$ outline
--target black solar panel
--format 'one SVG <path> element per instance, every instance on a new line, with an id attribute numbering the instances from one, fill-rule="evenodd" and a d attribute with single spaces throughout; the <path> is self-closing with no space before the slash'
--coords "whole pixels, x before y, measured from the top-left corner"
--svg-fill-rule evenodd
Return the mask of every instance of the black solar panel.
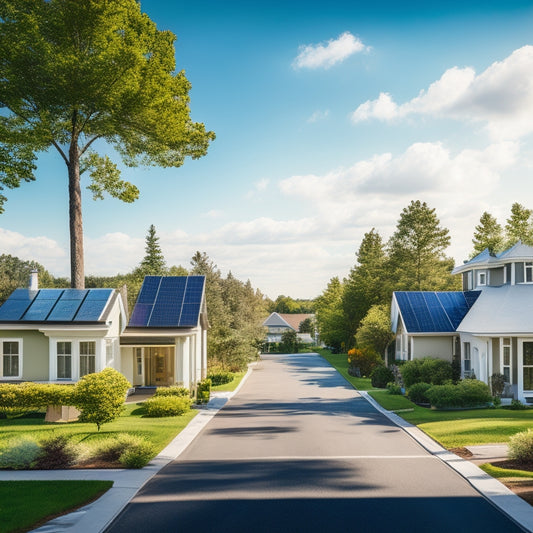
<path id="1" fill-rule="evenodd" d="M 406 292 L 396 292 L 395 295 L 403 318 L 406 329 L 410 332 L 416 332 L 420 331 L 420 327 L 417 320 L 415 313 L 411 306 Z"/>
<path id="2" fill-rule="evenodd" d="M 179 320 L 187 282 L 187 277 L 162 277 L 159 289 L 148 324 L 151 327 L 177 327 L 179 324 Z"/>
<path id="3" fill-rule="evenodd" d="M 67 322 L 72 321 L 77 311 L 80 306 L 80 301 L 72 299 L 64 299 L 60 298 L 56 304 L 52 311 L 49 315 L 47 319 L 49 321 Z"/>
<path id="4" fill-rule="evenodd" d="M 142 286 L 137 299 L 137 303 L 146 304 L 153 304 L 155 301 L 161 280 L 162 278 L 159 276 L 145 276 Z"/>
<path id="5" fill-rule="evenodd" d="M 111 295 L 113 291 L 113 289 L 90 289 L 86 298 L 86 300 L 88 300 L 107 301 Z"/>
<path id="6" fill-rule="evenodd" d="M 22 320 L 27 321 L 45 321 L 51 311 L 56 303 L 57 298 L 54 299 L 42 298 L 37 297 L 33 302 L 22 318 Z"/>
<path id="7" fill-rule="evenodd" d="M 82 304 L 77 311 L 75 316 L 73 320 L 76 322 L 85 321 L 98 321 L 103 311 L 105 306 L 106 300 L 90 300 L 88 297 Z"/>
<path id="8" fill-rule="evenodd" d="M 0 320 L 7 321 L 16 321 L 20 319 L 33 301 L 38 291 L 31 291 L 28 289 L 16 289 L 4 303 L 0 308 Z"/>
<path id="9" fill-rule="evenodd" d="M 151 312 L 153 308 L 153 304 L 148 304 L 136 303 L 133 310 L 129 323 L 129 326 L 134 327 L 147 327 L 148 322 Z"/>
<path id="10" fill-rule="evenodd" d="M 437 296 L 435 292 L 425 292 L 423 293 L 431 318 L 435 328 L 434 331 L 439 332 L 449 332 L 451 329 L 451 323 Z"/>

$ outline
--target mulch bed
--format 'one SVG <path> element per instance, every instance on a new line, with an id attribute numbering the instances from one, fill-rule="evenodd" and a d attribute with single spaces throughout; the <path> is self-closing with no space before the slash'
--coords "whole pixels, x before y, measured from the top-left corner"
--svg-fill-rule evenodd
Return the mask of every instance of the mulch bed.
<path id="1" fill-rule="evenodd" d="M 464 459 L 469 459 L 474 456 L 473 455 L 467 448 L 463 447 L 458 447 L 454 448 L 450 448 L 449 451 L 459 456 Z"/>

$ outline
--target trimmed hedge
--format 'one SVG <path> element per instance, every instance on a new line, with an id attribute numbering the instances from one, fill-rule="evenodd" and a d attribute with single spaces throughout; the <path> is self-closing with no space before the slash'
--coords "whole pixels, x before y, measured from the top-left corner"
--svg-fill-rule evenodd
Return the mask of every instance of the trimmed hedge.
<path id="1" fill-rule="evenodd" d="M 405 387 L 409 388 L 416 383 L 429 383 L 433 385 L 442 385 L 451 380 L 453 376 L 452 366 L 450 362 L 440 359 L 428 357 L 425 358 L 412 360 L 407 362 L 401 366 L 400 371 Z"/>
<path id="2" fill-rule="evenodd" d="M 197 386 L 196 402 L 199 404 L 208 403 L 210 399 L 211 387 L 212 384 L 210 378 L 206 378 L 198 383 Z"/>
<path id="3" fill-rule="evenodd" d="M 407 395 L 408 399 L 415 403 L 420 404 L 425 404 L 430 403 L 426 393 L 432 386 L 431 384 L 422 382 L 420 383 L 416 383 L 410 387 L 407 391 Z"/>
<path id="4" fill-rule="evenodd" d="M 160 396 L 158 397 L 154 396 L 144 402 L 147 417 L 158 417 L 179 416 L 190 410 L 191 406 L 191 401 L 189 398 L 174 396 Z"/>
<path id="5" fill-rule="evenodd" d="M 488 385 L 478 380 L 470 379 L 466 379 L 455 385 L 435 385 L 426 391 L 426 395 L 432 406 L 439 408 L 455 408 L 476 407 L 486 405 L 492 401 L 492 397 Z"/>
<path id="6" fill-rule="evenodd" d="M 0 413 L 4 417 L 16 415 L 41 409 L 49 405 L 73 405 L 74 400 L 75 386 L 71 385 L 42 384 L 28 382 L 20 384 L 0 384 Z"/>
<path id="7" fill-rule="evenodd" d="M 179 386 L 170 386 L 168 387 L 158 387 L 154 395 L 155 397 L 170 396 L 184 397 L 189 398 L 190 396 L 190 390 L 187 388 Z"/>
<path id="8" fill-rule="evenodd" d="M 216 371 L 218 372 L 208 373 L 207 378 L 211 380 L 212 386 L 224 385 L 233 381 L 235 377 L 233 373 L 225 371 Z"/>

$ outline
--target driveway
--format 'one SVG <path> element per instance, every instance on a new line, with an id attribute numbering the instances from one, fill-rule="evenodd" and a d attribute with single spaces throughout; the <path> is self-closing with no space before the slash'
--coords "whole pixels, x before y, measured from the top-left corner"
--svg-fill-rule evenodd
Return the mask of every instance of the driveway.
<path id="1" fill-rule="evenodd" d="M 523 531 L 481 496 L 459 475 L 425 450 L 402 430 L 377 411 L 318 355 L 265 356 L 239 393 L 203 430 L 184 453 L 143 487 L 107 531 L 115 533 L 128 531 L 157 532 L 186 531 L 223 532 L 347 532 L 376 533 L 396 531 L 413 533 L 506 532 Z"/>

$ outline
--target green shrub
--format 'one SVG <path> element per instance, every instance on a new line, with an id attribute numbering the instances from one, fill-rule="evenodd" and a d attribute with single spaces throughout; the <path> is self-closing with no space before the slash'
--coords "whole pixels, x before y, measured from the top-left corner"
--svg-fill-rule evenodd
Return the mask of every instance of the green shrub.
<path id="1" fill-rule="evenodd" d="M 384 366 L 378 366 L 372 371 L 371 376 L 371 383 L 373 387 L 381 388 L 385 388 L 389 382 L 394 381 L 394 375 L 392 371 L 388 368 Z"/>
<path id="2" fill-rule="evenodd" d="M 179 386 L 170 386 L 168 387 L 158 387 L 155 392 L 154 396 L 158 397 L 163 396 L 172 396 L 185 397 L 190 398 L 190 390 L 187 388 Z"/>
<path id="3" fill-rule="evenodd" d="M 119 462 L 126 468 L 136 468 L 134 469 L 143 468 L 150 461 L 154 454 L 154 448 L 149 442 L 144 441 L 127 449 L 123 452 L 119 458 Z"/>
<path id="4" fill-rule="evenodd" d="M 402 395 L 402 390 L 401 386 L 393 382 L 388 382 L 386 388 L 387 386 L 388 393 L 394 395 Z"/>
<path id="5" fill-rule="evenodd" d="M 438 408 L 471 407 L 475 407 L 488 404 L 492 399 L 488 385 L 478 380 L 469 379 L 461 381 L 458 385 L 436 385 L 427 390 L 426 395 L 432 405 Z"/>
<path id="6" fill-rule="evenodd" d="M 426 404 L 430 402 L 426 394 L 427 390 L 433 386 L 429 383 L 419 382 L 421 383 L 416 383 L 410 387 L 407 391 L 407 397 L 413 402 L 419 404 Z"/>
<path id="7" fill-rule="evenodd" d="M 144 402 L 147 417 L 158 417 L 179 416 L 189 411 L 191 407 L 191 401 L 189 398 L 174 396 L 160 396 L 158 397 L 152 397 Z"/>
<path id="8" fill-rule="evenodd" d="M 370 376 L 375 368 L 385 365 L 384 364 L 382 357 L 373 350 L 369 348 L 363 348 L 361 349 L 353 348 L 348 351 L 348 361 L 349 365 L 348 372 L 354 376 Z"/>
<path id="9" fill-rule="evenodd" d="M 510 437 L 508 447 L 508 457 L 513 460 L 524 463 L 533 463 L 533 430 L 530 428 L 525 431 L 516 434 Z"/>
<path id="10" fill-rule="evenodd" d="M 131 385 L 125 377 L 119 372 L 111 368 L 107 368 L 102 371 L 97 373 L 88 374 L 82 377 L 75 387 L 74 401 L 76 406 L 81 412 L 79 419 L 80 422 L 84 422 L 95 423 L 99 431 L 102 424 L 112 421 L 118 417 L 123 409 L 126 394 Z"/>
<path id="11" fill-rule="evenodd" d="M 36 462 L 35 468 L 43 470 L 58 469 L 67 468 L 75 462 L 79 455 L 79 453 L 76 445 L 70 441 L 68 437 L 64 435 L 58 435 L 47 438 L 41 442 L 41 452 Z"/>
<path id="12" fill-rule="evenodd" d="M 210 399 L 211 383 L 211 379 L 207 378 L 197 383 L 197 389 L 196 400 L 198 404 L 208 403 Z"/>
<path id="13" fill-rule="evenodd" d="M 11 440 L 5 443 L 0 450 L 0 469 L 12 469 L 16 470 L 23 469 L 28 469 L 33 466 L 41 453 L 41 449 L 36 440 L 30 437 L 20 437 Z"/>
<path id="14" fill-rule="evenodd" d="M 230 372 L 224 371 L 220 371 L 212 373 L 208 373 L 207 378 L 210 378 L 212 386 L 224 385 L 233 381 L 234 379 L 234 374 Z"/>
<path id="15" fill-rule="evenodd" d="M 452 366 L 450 362 L 434 358 L 427 357 L 425 358 L 412 360 L 405 363 L 401 368 L 401 375 L 406 388 L 409 388 L 416 383 L 424 382 L 425 383 L 430 383 L 434 385 L 442 385 L 452 379 L 453 373 Z"/>
<path id="16" fill-rule="evenodd" d="M 97 443 L 92 449 L 89 456 L 94 459 L 112 463 L 119 462 L 127 468 L 141 468 L 147 464 L 153 456 L 154 452 L 153 446 L 143 438 L 139 436 L 122 433 L 116 437 L 100 440 Z"/>
<path id="17" fill-rule="evenodd" d="M 530 408 L 516 399 L 513 399 L 510 405 L 502 406 L 502 408 L 512 410 L 526 410 Z"/>

